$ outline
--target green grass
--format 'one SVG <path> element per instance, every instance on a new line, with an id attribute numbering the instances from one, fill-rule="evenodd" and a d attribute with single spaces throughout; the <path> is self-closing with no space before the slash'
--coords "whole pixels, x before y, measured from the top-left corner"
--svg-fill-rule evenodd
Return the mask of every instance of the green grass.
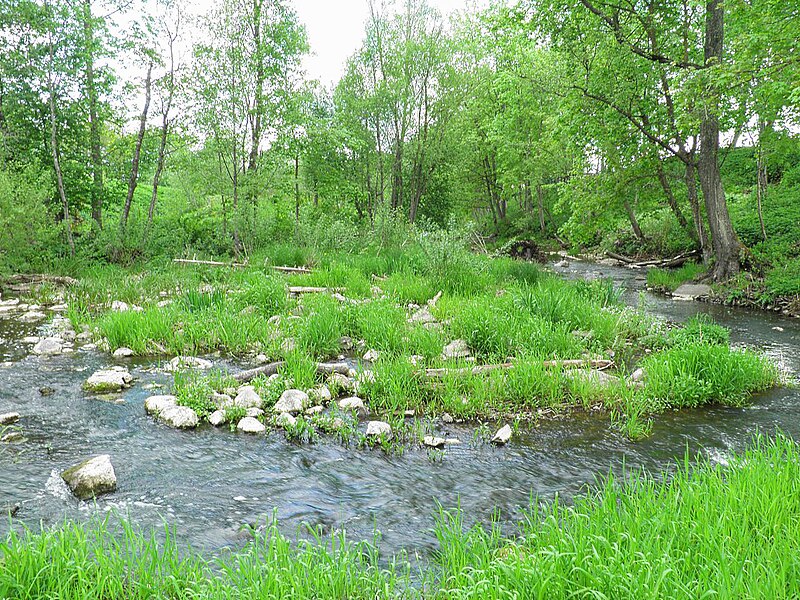
<path id="1" fill-rule="evenodd" d="M 681 464 L 658 476 L 637 471 L 620 478 L 612 475 L 573 502 L 533 502 L 511 538 L 502 533 L 497 523 L 466 528 L 461 511 L 440 511 L 434 533 L 438 546 L 412 569 L 405 556 L 381 557 L 377 543 L 353 543 L 342 532 L 327 538 L 310 531 L 310 541 L 291 542 L 271 523 L 242 549 L 212 559 L 177 544 L 170 530 L 145 534 L 124 523 L 119 527 L 106 520 L 83 525 L 71 523 L 35 531 L 11 532 L 0 545 L 0 598 L 90 600 L 111 598 L 238 599 L 251 598 L 346 599 L 402 598 L 450 599 L 541 598 L 611 598 L 623 600 L 719 598 L 796 598 L 800 593 L 800 541 L 795 533 L 800 519 L 800 450 L 792 440 L 780 435 L 772 440 L 757 436 L 748 450 L 729 457 L 725 467 L 702 458 L 695 463 L 687 456 Z"/>
<path id="2" fill-rule="evenodd" d="M 650 269 L 647 273 L 647 285 L 652 288 L 662 291 L 672 292 L 685 283 L 691 282 L 695 280 L 706 273 L 706 268 L 701 264 L 688 262 L 679 268 L 675 269 L 662 269 L 656 268 Z"/>

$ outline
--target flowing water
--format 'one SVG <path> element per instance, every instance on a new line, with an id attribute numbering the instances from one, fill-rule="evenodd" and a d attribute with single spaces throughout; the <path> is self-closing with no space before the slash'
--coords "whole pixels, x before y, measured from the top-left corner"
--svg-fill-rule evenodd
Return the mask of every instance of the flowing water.
<path id="1" fill-rule="evenodd" d="M 147 383 L 168 384 L 170 378 L 145 361 L 128 363 L 137 381 L 123 396 L 124 402 L 103 401 L 82 392 L 81 385 L 94 370 L 114 363 L 110 355 L 82 351 L 52 358 L 31 357 L 18 339 L 37 333 L 37 327 L 0 319 L 0 408 L 0 412 L 18 411 L 27 441 L 0 448 L 0 504 L 20 503 L 18 518 L 29 525 L 58 523 L 66 518 L 81 520 L 113 510 L 142 526 L 173 525 L 180 539 L 206 551 L 243 544 L 242 525 L 263 523 L 275 513 L 283 530 L 291 536 L 306 524 L 329 530 L 346 529 L 350 539 L 369 539 L 378 530 L 386 555 L 404 549 L 425 552 L 436 545 L 431 531 L 438 503 L 448 509 L 460 504 L 468 521 L 489 521 L 496 510 L 509 523 L 536 496 L 551 498 L 556 493 L 569 497 L 612 470 L 643 467 L 657 474 L 690 449 L 722 462 L 729 451 L 745 446 L 756 431 L 773 432 L 778 429 L 800 438 L 800 391 L 780 389 L 761 395 L 747 408 L 707 408 L 669 413 L 656 417 L 651 437 L 634 444 L 612 430 L 607 415 L 576 415 L 563 420 L 545 421 L 516 437 L 505 449 L 472 442 L 473 430 L 450 425 L 447 432 L 466 443 L 448 448 L 442 460 L 434 459 L 424 450 L 412 449 L 399 456 L 345 447 L 333 441 L 301 446 L 288 443 L 283 435 L 245 436 L 204 426 L 193 432 L 177 431 L 156 423 L 143 411 Z M 644 295 L 648 311 L 666 320 L 681 321 L 703 311 L 732 330 L 732 341 L 762 349 L 778 360 L 793 378 L 800 369 L 800 321 L 770 314 Z M 75 501 L 58 477 L 60 470 L 95 454 L 110 454 L 117 474 L 118 490 L 92 503 Z M 637 306 L 644 283 L 642 272 L 577 262 L 555 269 L 568 277 L 610 277 L 625 289 L 625 301 Z M 46 385 L 55 391 L 44 397 L 38 390 Z M 10 525 L 0 517 L 0 536 Z"/>

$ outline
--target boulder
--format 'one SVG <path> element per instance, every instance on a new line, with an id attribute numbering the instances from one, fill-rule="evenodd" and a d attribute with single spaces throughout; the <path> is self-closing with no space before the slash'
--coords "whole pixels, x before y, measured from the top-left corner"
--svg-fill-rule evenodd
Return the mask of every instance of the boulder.
<path id="1" fill-rule="evenodd" d="M 25 441 L 24 435 L 19 431 L 12 431 L 3 435 L 0 439 L 0 443 L 15 443 Z"/>
<path id="2" fill-rule="evenodd" d="M 258 420 L 252 417 L 244 417 L 237 423 L 237 430 L 244 433 L 253 434 L 260 434 L 266 432 L 266 427 Z"/>
<path id="3" fill-rule="evenodd" d="M 233 400 L 229 395 L 216 392 L 212 392 L 209 397 L 210 402 L 217 408 L 222 408 L 234 405 L 233 404 Z"/>
<path id="4" fill-rule="evenodd" d="M 320 385 L 308 391 L 308 394 L 311 401 L 321 404 L 325 404 L 329 403 L 332 399 L 332 395 L 328 386 L 324 385 Z"/>
<path id="5" fill-rule="evenodd" d="M 297 419 L 292 415 L 286 412 L 284 412 L 277 416 L 276 421 L 275 420 L 277 426 L 285 428 L 295 426 L 297 421 Z"/>
<path id="6" fill-rule="evenodd" d="M 60 338 L 54 337 L 49 337 L 40 340 L 34 345 L 32 350 L 34 354 L 48 356 L 57 355 L 62 353 L 64 347 L 63 342 Z"/>
<path id="7" fill-rule="evenodd" d="M 320 405 L 316 405 L 306 409 L 305 414 L 309 416 L 320 414 L 324 411 L 324 407 Z"/>
<path id="8" fill-rule="evenodd" d="M 117 392 L 130 385 L 133 378 L 131 374 L 123 367 L 114 367 L 97 371 L 91 375 L 84 385 L 85 389 L 92 392 L 103 393 Z"/>
<path id="9" fill-rule="evenodd" d="M 86 500 L 116 490 L 116 476 L 109 455 L 100 455 L 87 460 L 64 471 L 61 476 L 75 496 L 82 500 Z"/>
<path id="10" fill-rule="evenodd" d="M 348 336 L 342 336 L 339 343 L 342 350 L 346 352 L 353 349 L 354 345 L 352 338 Z"/>
<path id="11" fill-rule="evenodd" d="M 415 312 L 409 319 L 409 323 L 414 324 L 426 324 L 435 323 L 436 321 L 435 317 L 432 314 L 426 305 Z"/>
<path id="12" fill-rule="evenodd" d="M 466 358 L 470 356 L 470 351 L 466 341 L 461 339 L 457 339 L 445 346 L 442 353 L 442 357 L 444 360 Z"/>
<path id="13" fill-rule="evenodd" d="M 369 362 L 374 362 L 378 360 L 380 355 L 378 351 L 374 349 L 369 349 L 363 356 L 363 360 Z"/>
<path id="14" fill-rule="evenodd" d="M 221 410 L 215 410 L 208 418 L 208 420 L 211 425 L 215 427 L 218 427 L 226 423 L 226 419 L 225 412 Z"/>
<path id="15" fill-rule="evenodd" d="M 423 444 L 428 447 L 435 448 L 440 448 L 445 446 L 447 442 L 446 438 L 442 438 L 428 435 L 423 438 Z"/>
<path id="16" fill-rule="evenodd" d="M 305 410 L 310 404 L 310 400 L 308 394 L 300 390 L 294 389 L 284 391 L 274 408 L 274 413 L 285 413 L 296 414 Z"/>
<path id="17" fill-rule="evenodd" d="M 199 423 L 199 418 L 196 412 L 191 408 L 183 406 L 172 406 L 160 411 L 158 415 L 159 420 L 174 428 L 181 429 L 191 429 L 197 427 Z"/>
<path id="18" fill-rule="evenodd" d="M 565 376 L 572 381 L 577 383 L 579 382 L 591 384 L 601 387 L 606 387 L 615 385 L 620 383 L 619 377 L 610 374 L 603 371 L 579 369 L 566 371 Z"/>
<path id="19" fill-rule="evenodd" d="M 374 438 L 383 436 L 387 437 L 391 437 L 392 433 L 391 427 L 388 423 L 380 421 L 371 421 L 367 424 L 366 433 L 367 438 Z"/>
<path id="20" fill-rule="evenodd" d="M 233 401 L 233 406 L 246 409 L 253 408 L 261 408 L 263 404 L 263 400 L 255 390 L 254 386 L 241 386 L 238 390 L 236 396 Z"/>
<path id="21" fill-rule="evenodd" d="M 168 371 L 174 371 L 186 369 L 206 370 L 210 369 L 213 365 L 211 361 L 197 357 L 187 356 L 179 356 L 172 358 L 164 369 Z"/>
<path id="22" fill-rule="evenodd" d="M 503 445 L 507 444 L 510 440 L 512 436 L 513 432 L 511 426 L 507 424 L 500 428 L 496 433 L 491 440 L 492 443 L 499 445 Z"/>
<path id="23" fill-rule="evenodd" d="M 250 417 L 257 418 L 264 415 L 264 411 L 261 408 L 257 407 L 250 407 L 252 408 L 248 408 L 246 412 L 246 416 Z"/>
<path id="24" fill-rule="evenodd" d="M 355 383 L 354 379 L 340 373 L 333 373 L 328 378 L 328 384 L 338 390 L 353 391 L 355 387 Z"/>
<path id="25" fill-rule="evenodd" d="M 672 294 L 672 296 L 675 300 L 690 301 L 704 299 L 712 295 L 713 291 L 710 286 L 703 284 L 683 284 L 676 289 Z"/>
<path id="26" fill-rule="evenodd" d="M 130 307 L 126 302 L 116 300 L 111 303 L 111 310 L 121 312 L 129 311 Z"/>
<path id="27" fill-rule="evenodd" d="M 157 417 L 163 411 L 173 407 L 177 406 L 177 398 L 172 395 L 155 395 L 147 398 L 144 403 L 146 413 Z"/>
<path id="28" fill-rule="evenodd" d="M 343 399 L 338 402 L 338 405 L 341 410 L 354 411 L 361 415 L 367 414 L 367 410 L 365 405 L 362 399 L 357 397 L 349 397 Z"/>
<path id="29" fill-rule="evenodd" d="M 19 317 L 19 321 L 29 323 L 40 321 L 46 318 L 46 316 L 44 313 L 34 310 L 26 312 Z"/>
<path id="30" fill-rule="evenodd" d="M 10 412 L 6 413 L 0 414 L 0 425 L 4 426 L 6 425 L 10 425 L 17 422 L 20 418 L 19 413 L 15 412 Z"/>
<path id="31" fill-rule="evenodd" d="M 646 372 L 641 368 L 637 368 L 630 376 L 631 381 L 636 382 L 643 382 L 646 377 Z"/>
<path id="32" fill-rule="evenodd" d="M 121 347 L 113 352 L 113 356 L 119 358 L 125 358 L 133 356 L 134 354 L 133 350 L 129 348 L 125 347 Z"/>

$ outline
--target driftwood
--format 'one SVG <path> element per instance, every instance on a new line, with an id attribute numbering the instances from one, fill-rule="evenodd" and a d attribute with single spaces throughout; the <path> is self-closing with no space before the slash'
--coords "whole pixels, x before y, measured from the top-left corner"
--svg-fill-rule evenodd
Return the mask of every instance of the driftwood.
<path id="1" fill-rule="evenodd" d="M 177 258 L 172 261 L 179 264 L 188 264 L 209 266 L 213 266 L 237 268 L 243 268 L 249 266 L 247 263 L 228 263 L 216 261 L 189 259 L 179 259 Z"/>
<path id="2" fill-rule="evenodd" d="M 14 285 L 25 284 L 23 285 L 32 284 L 51 283 L 56 285 L 67 286 L 78 285 L 78 280 L 70 277 L 44 274 L 17 274 L 9 277 L 5 278 L 5 283 Z"/>
<path id="3" fill-rule="evenodd" d="M 472 375 L 479 375 L 499 370 L 506 370 L 514 368 L 514 363 L 505 363 L 493 365 L 479 365 L 474 367 L 462 368 L 448 368 L 426 369 L 425 376 L 432 379 L 441 379 L 449 376 Z M 586 360 L 579 359 L 575 360 L 555 360 L 545 361 L 542 363 L 544 367 L 553 368 L 558 367 L 570 369 L 579 368 L 590 368 L 598 370 L 604 370 L 614 366 L 614 362 L 610 360 Z"/>
<path id="4" fill-rule="evenodd" d="M 698 251 L 690 251 L 692 252 L 682 253 L 672 258 L 662 259 L 655 259 L 642 261 L 638 261 L 632 258 L 613 252 L 607 252 L 608 256 L 625 264 L 628 268 L 635 269 L 649 268 L 653 267 L 658 268 L 669 268 L 678 267 L 690 260 L 699 256 Z"/>
<path id="5" fill-rule="evenodd" d="M 343 292 L 346 288 L 336 288 L 318 287 L 296 286 L 289 287 L 289 292 L 292 294 L 328 293 L 327 292 L 335 293 L 339 293 Z"/>
<path id="6" fill-rule="evenodd" d="M 312 270 L 308 268 L 302 267 L 278 266 L 271 266 L 272 269 L 281 272 L 301 274 L 311 274 Z"/>
<path id="7" fill-rule="evenodd" d="M 232 375 L 232 378 L 239 383 L 247 383 L 260 376 L 270 376 L 276 374 L 285 365 L 285 361 L 278 361 L 263 366 L 243 371 Z M 318 374 L 327 375 L 337 373 L 345 375 L 349 375 L 350 366 L 345 363 L 318 363 L 316 367 Z"/>

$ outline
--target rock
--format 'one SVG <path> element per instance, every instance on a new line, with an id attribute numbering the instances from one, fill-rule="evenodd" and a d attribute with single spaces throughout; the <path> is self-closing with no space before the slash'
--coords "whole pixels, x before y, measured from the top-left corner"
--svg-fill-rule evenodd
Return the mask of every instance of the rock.
<path id="1" fill-rule="evenodd" d="M 173 395 L 155 395 L 147 398 L 144 403 L 144 406 L 146 413 L 157 417 L 163 411 L 173 407 L 177 406 L 177 398 Z"/>
<path id="2" fill-rule="evenodd" d="M 265 364 L 269 362 L 269 357 L 262 353 L 255 356 L 254 361 L 256 364 L 261 365 Z"/>
<path id="3" fill-rule="evenodd" d="M 311 401 L 316 402 L 323 405 L 329 403 L 332 399 L 332 395 L 329 388 L 325 385 L 320 385 L 308 391 L 308 394 Z"/>
<path id="4" fill-rule="evenodd" d="M 35 344 L 32 350 L 34 354 L 46 356 L 49 356 L 61 354 L 63 350 L 63 342 L 60 338 L 52 337 L 41 339 L 41 340 Z"/>
<path id="5" fill-rule="evenodd" d="M 282 341 L 281 346 L 281 351 L 285 354 L 289 354 L 295 351 L 297 347 L 297 343 L 294 337 L 287 337 Z"/>
<path id="6" fill-rule="evenodd" d="M 56 390 L 52 387 L 48 386 L 44 386 L 38 389 L 41 396 L 49 396 L 54 394 Z"/>
<path id="7" fill-rule="evenodd" d="M 179 429 L 191 429 L 197 427 L 199 423 L 199 418 L 196 412 L 191 408 L 183 406 L 173 406 L 164 409 L 159 412 L 158 417 L 161 421 L 170 426 Z"/>
<path id="8" fill-rule="evenodd" d="M 425 446 L 433 448 L 440 448 L 446 446 L 447 440 L 443 438 L 432 436 L 424 436 L 423 442 Z"/>
<path id="9" fill-rule="evenodd" d="M 25 336 L 21 341 L 26 344 L 37 344 L 40 340 L 41 338 L 37 336 Z"/>
<path id="10" fill-rule="evenodd" d="M 19 317 L 19 321 L 29 323 L 40 321 L 46 318 L 46 316 L 44 313 L 34 310 L 26 312 Z"/>
<path id="11" fill-rule="evenodd" d="M 784 328 L 779 326 L 776 326 L 772 328 L 772 329 L 777 332 L 784 332 Z"/>
<path id="12" fill-rule="evenodd" d="M 253 434 L 258 434 L 266 432 L 266 427 L 258 420 L 252 417 L 244 417 L 237 423 L 237 430 L 244 433 Z"/>
<path id="13" fill-rule="evenodd" d="M 122 312 L 130 310 L 130 307 L 126 302 L 116 300 L 111 303 L 111 311 L 117 311 Z"/>
<path id="14" fill-rule="evenodd" d="M 367 414 L 367 410 L 362 399 L 357 397 L 350 397 L 342 399 L 338 403 L 339 409 L 350 411 L 354 411 L 361 415 Z"/>
<path id="15" fill-rule="evenodd" d="M 352 350 L 354 346 L 352 338 L 348 336 L 342 336 L 340 339 L 340 348 L 344 351 L 348 351 Z"/>
<path id="16" fill-rule="evenodd" d="M 225 412 L 221 410 L 215 410 L 208 418 L 208 420 L 211 425 L 215 427 L 218 427 L 226 423 L 226 419 Z"/>
<path id="17" fill-rule="evenodd" d="M 263 400 L 255 390 L 254 386 L 243 386 L 238 389 L 237 394 L 233 401 L 233 406 L 247 409 L 254 408 L 261 408 L 263 404 Z"/>
<path id="18" fill-rule="evenodd" d="M 451 343 L 444 347 L 442 354 L 442 358 L 445 360 L 452 359 L 465 358 L 470 356 L 470 352 L 466 340 L 458 339 L 451 342 Z"/>
<path id="19" fill-rule="evenodd" d="M 363 356 L 363 360 L 369 362 L 376 362 L 379 358 L 380 355 L 378 351 L 373 349 L 369 349 Z"/>
<path id="20" fill-rule="evenodd" d="M 566 371 L 565 376 L 572 381 L 578 383 L 584 383 L 593 384 L 602 387 L 612 386 L 620 383 L 619 377 L 607 373 L 603 371 L 579 369 Z"/>
<path id="21" fill-rule="evenodd" d="M 16 412 L 10 412 L 6 413 L 0 414 L 0 425 L 4 426 L 6 425 L 10 425 L 17 422 L 20 418 L 20 414 Z"/>
<path id="22" fill-rule="evenodd" d="M 212 361 L 196 357 L 188 356 L 179 356 L 170 360 L 165 369 L 170 372 L 185 369 L 209 370 L 213 365 Z"/>
<path id="23" fill-rule="evenodd" d="M 61 476 L 75 496 L 82 500 L 86 500 L 116 490 L 117 479 L 109 455 L 100 455 L 87 460 L 64 471 Z"/>
<path id="24" fill-rule="evenodd" d="M 82 342 L 86 341 L 90 341 L 94 335 L 90 332 L 80 332 L 76 337 L 76 341 Z"/>
<path id="25" fill-rule="evenodd" d="M 114 351 L 113 356 L 119 358 L 125 358 L 133 356 L 135 352 L 129 348 L 125 347 L 121 347 Z"/>
<path id="26" fill-rule="evenodd" d="M 18 513 L 21 508 L 20 504 L 16 503 L 7 503 L 0 506 L 0 515 L 14 517 Z"/>
<path id="27" fill-rule="evenodd" d="M 636 382 L 641 382 L 645 380 L 646 374 L 643 368 L 637 368 L 630 376 L 631 381 Z"/>
<path id="28" fill-rule="evenodd" d="M 85 389 L 92 392 L 101 393 L 117 392 L 128 386 L 133 379 L 128 370 L 123 367 L 113 367 L 110 369 L 106 369 L 97 371 L 91 375 L 84 385 Z"/>
<path id="29" fill-rule="evenodd" d="M 263 415 L 265 413 L 264 412 L 261 408 L 257 407 L 250 407 L 252 408 L 248 408 L 246 412 L 246 416 L 250 417 L 257 418 Z"/>
<path id="30" fill-rule="evenodd" d="M 436 321 L 435 317 L 432 314 L 427 306 L 425 306 L 416 311 L 409 319 L 409 323 L 414 324 L 424 324 L 435 323 Z"/>
<path id="31" fill-rule="evenodd" d="M 454 418 L 448 413 L 443 413 L 441 417 L 443 423 L 447 424 L 451 424 L 454 422 Z"/>
<path id="32" fill-rule="evenodd" d="M 408 359 L 411 365 L 416 367 L 423 363 L 424 363 L 424 357 L 420 355 L 410 355 Z"/>
<path id="33" fill-rule="evenodd" d="M 279 413 L 285 413 L 296 414 L 305 410 L 310 404 L 310 400 L 308 394 L 300 390 L 294 389 L 284 391 L 274 408 L 274 412 Z"/>
<path id="34" fill-rule="evenodd" d="M 217 408 L 223 408 L 228 407 L 233 405 L 233 400 L 230 395 L 218 393 L 219 392 L 212 392 L 209 397 L 210 402 Z"/>
<path id="35" fill-rule="evenodd" d="M 355 380 L 340 373 L 333 373 L 328 378 L 328 384 L 338 390 L 342 390 L 350 392 L 354 391 L 355 387 Z"/>
<path id="36" fill-rule="evenodd" d="M 279 414 L 276 420 L 276 424 L 280 427 L 285 428 L 295 426 L 297 421 L 294 416 L 286 412 Z"/>
<path id="37" fill-rule="evenodd" d="M 306 415 L 311 416 L 315 415 L 320 414 L 324 411 L 324 407 L 320 405 L 316 405 L 307 409 L 305 412 Z"/>
<path id="38" fill-rule="evenodd" d="M 508 424 L 499 429 L 496 433 L 491 440 L 492 443 L 499 445 L 503 445 L 507 444 L 510 440 L 513 434 L 512 429 Z"/>
<path id="39" fill-rule="evenodd" d="M 404 411 L 404 417 L 408 418 L 412 418 L 416 416 L 416 411 L 413 409 L 409 409 Z"/>
<path id="40" fill-rule="evenodd" d="M 11 431 L 0 437 L 0 443 L 12 443 L 21 442 L 25 440 L 24 435 L 19 431 Z"/>
<path id="41" fill-rule="evenodd" d="M 707 298 L 712 295 L 713 291 L 710 286 L 703 284 L 683 284 L 676 289 L 672 294 L 673 299 L 689 301 Z"/>
<path id="42" fill-rule="evenodd" d="M 387 437 L 391 437 L 392 433 L 391 427 L 388 423 L 380 421 L 370 421 L 367 425 L 366 432 L 366 436 L 373 438 L 382 436 Z"/>

